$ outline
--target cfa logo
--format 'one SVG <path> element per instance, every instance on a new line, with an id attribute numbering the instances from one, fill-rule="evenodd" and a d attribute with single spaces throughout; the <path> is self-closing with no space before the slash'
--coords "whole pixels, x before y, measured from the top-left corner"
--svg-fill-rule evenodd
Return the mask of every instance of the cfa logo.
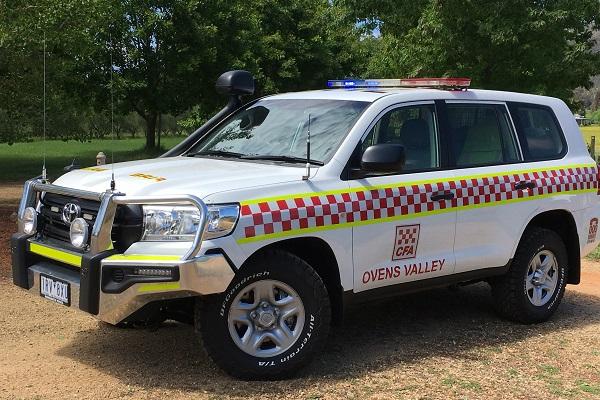
<path id="1" fill-rule="evenodd" d="M 397 226 L 394 245 L 394 249 L 392 257 L 392 261 L 398 260 L 414 258 L 416 257 L 418 241 L 419 240 L 420 224 L 410 225 Z"/>
<path id="2" fill-rule="evenodd" d="M 588 243 L 592 243 L 595 242 L 597 234 L 598 226 L 598 218 L 592 218 L 590 221 L 588 236 Z"/>

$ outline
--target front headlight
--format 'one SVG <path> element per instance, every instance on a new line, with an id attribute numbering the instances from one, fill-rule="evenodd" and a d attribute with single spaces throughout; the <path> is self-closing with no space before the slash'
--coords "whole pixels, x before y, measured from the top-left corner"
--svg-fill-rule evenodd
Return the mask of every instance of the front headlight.
<path id="1" fill-rule="evenodd" d="M 199 226 L 200 220 L 200 213 L 197 208 L 190 206 L 165 206 L 143 205 L 144 215 L 144 231 L 141 241 L 148 241 L 167 240 L 176 241 L 193 241 Z M 205 239 L 212 239 L 228 235 L 234 228 L 239 215 L 239 205 L 216 205 L 214 206 L 208 206 L 208 211 L 206 227 L 203 237 Z"/>

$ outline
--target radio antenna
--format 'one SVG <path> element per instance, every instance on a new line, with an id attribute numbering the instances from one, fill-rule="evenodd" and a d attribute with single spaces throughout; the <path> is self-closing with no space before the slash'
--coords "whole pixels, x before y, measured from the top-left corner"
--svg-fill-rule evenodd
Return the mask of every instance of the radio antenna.
<path id="1" fill-rule="evenodd" d="M 47 182 L 46 157 L 46 97 L 46 35 L 44 30 L 43 37 L 43 156 L 42 177 L 42 181 Z"/>
<path id="2" fill-rule="evenodd" d="M 114 105 L 113 82 L 113 48 L 112 33 L 109 33 L 110 47 L 110 87 L 111 109 L 111 175 L 110 190 L 115 191 L 116 186 L 115 182 L 114 167 Z"/>
<path id="3" fill-rule="evenodd" d="M 311 131 L 310 133 L 311 125 L 311 115 L 309 112 L 308 116 L 308 120 L 307 141 L 307 145 L 306 152 L 307 156 L 306 161 L 306 174 L 301 178 L 304 180 L 308 180 L 310 177 L 310 171 L 311 167 L 310 160 L 310 137 Z"/>

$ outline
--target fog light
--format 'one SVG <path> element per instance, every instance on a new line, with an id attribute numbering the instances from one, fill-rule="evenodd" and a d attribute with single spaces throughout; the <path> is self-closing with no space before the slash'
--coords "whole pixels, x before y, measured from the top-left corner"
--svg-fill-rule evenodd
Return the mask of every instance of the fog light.
<path id="1" fill-rule="evenodd" d="M 37 228 L 37 214 L 36 210 L 32 207 L 27 207 L 24 211 L 22 221 L 23 232 L 26 234 L 31 235 L 35 233 Z"/>
<path id="2" fill-rule="evenodd" d="M 88 224 L 85 219 L 81 218 L 77 218 L 70 224 L 70 236 L 71 244 L 75 247 L 80 249 L 84 248 L 87 244 L 89 233 L 89 228 Z"/>

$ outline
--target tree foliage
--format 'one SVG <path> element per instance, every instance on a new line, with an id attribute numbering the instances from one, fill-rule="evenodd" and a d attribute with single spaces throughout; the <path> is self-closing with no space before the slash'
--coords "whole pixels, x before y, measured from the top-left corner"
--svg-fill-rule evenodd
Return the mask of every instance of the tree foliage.
<path id="1" fill-rule="evenodd" d="M 46 31 L 49 45 L 48 57 L 52 70 L 50 81 L 59 83 L 52 91 L 70 93 L 62 98 L 75 100 L 81 109 L 86 105 L 97 111 L 106 113 L 110 106 L 111 86 L 118 113 L 137 112 L 146 122 L 147 147 L 154 147 L 157 120 L 161 114 L 177 115 L 194 108 L 201 117 L 215 110 L 223 100 L 215 96 L 214 83 L 220 73 L 233 68 L 248 69 L 256 75 L 260 94 L 321 86 L 326 78 L 352 70 L 358 63 L 351 49 L 358 36 L 356 30 L 339 9 L 326 0 L 259 0 L 255 2 L 231 0 L 16 0 L 0 18 L 4 21 L 15 18 L 7 35 L 14 40 L 22 34 L 26 39 L 10 49 L 16 57 L 41 59 L 41 39 Z M 36 67 L 28 82 L 14 78 L 14 74 L 6 79 L 23 89 L 27 82 L 38 95 L 41 88 L 40 70 L 33 59 L 26 63 Z M 22 100 L 39 108 L 39 96 Z"/>
<path id="2" fill-rule="evenodd" d="M 374 75 L 389 77 L 440 75 L 471 76 L 475 86 L 492 89 L 528 92 L 555 96 L 569 101 L 573 89 L 578 86 L 589 86 L 589 78 L 600 70 L 600 55 L 591 52 L 595 44 L 591 33 L 600 25 L 600 2 L 596 0 L 429 0 L 416 2 L 405 0 L 347 0 L 343 2 L 367 28 L 378 28 L 381 34 L 369 66 L 369 72 Z"/>
<path id="3" fill-rule="evenodd" d="M 0 0 L 0 142 L 12 142 L 42 135 L 42 112 L 43 42 L 46 37 L 47 137 L 84 140 L 105 135 L 110 128 L 111 88 L 114 99 L 116 133 L 138 130 L 141 119 L 149 148 L 154 147 L 158 121 L 184 117 L 181 125 L 190 131 L 225 102 L 214 93 L 214 82 L 222 72 L 232 69 L 247 69 L 256 76 L 258 96 L 278 92 L 319 88 L 330 78 L 353 76 L 390 77 L 438 75 L 468 75 L 478 87 L 538 93 L 556 96 L 569 101 L 574 88 L 588 85 L 590 76 L 600 72 L 600 56 L 592 51 L 595 41 L 592 34 L 600 22 L 600 3 L 596 0 L 425 0 L 419 2 L 403 0 L 140 0 Z"/>

